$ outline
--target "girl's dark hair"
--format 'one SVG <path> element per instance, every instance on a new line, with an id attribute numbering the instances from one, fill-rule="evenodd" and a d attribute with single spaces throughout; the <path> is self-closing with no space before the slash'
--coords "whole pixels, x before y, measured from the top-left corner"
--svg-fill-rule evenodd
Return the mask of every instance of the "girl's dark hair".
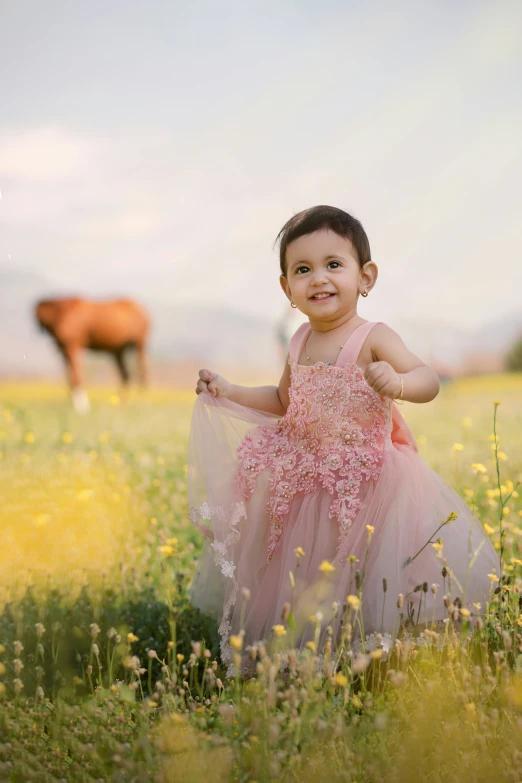
<path id="1" fill-rule="evenodd" d="M 277 236 L 274 245 L 280 238 L 280 260 L 281 274 L 286 276 L 286 250 L 289 243 L 302 236 L 320 230 L 330 229 L 342 237 L 349 239 L 355 249 L 360 267 L 371 260 L 371 255 L 369 241 L 360 221 L 339 208 L 325 205 L 319 205 L 304 210 L 296 214 L 287 221 Z"/>

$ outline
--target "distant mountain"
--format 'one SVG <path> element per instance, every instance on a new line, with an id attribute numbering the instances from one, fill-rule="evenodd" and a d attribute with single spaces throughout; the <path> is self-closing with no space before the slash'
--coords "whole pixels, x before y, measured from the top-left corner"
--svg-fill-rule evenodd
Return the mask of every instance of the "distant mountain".
<path id="1" fill-rule="evenodd" d="M 411 351 L 430 364 L 439 372 L 446 372 L 451 375 L 470 374 L 501 371 L 503 367 L 503 358 L 515 340 L 522 335 L 522 310 L 483 325 L 478 329 L 467 329 L 444 322 L 425 320 L 414 320 L 402 317 L 387 322 L 402 338 Z"/>
<path id="2" fill-rule="evenodd" d="M 304 318 L 292 311 L 284 324 L 223 308 L 160 303 L 143 296 L 141 300 L 151 313 L 152 323 L 150 346 L 151 361 L 164 365 L 170 363 L 192 363 L 213 368 L 230 367 L 257 368 L 280 374 L 284 355 L 280 341 L 286 341 Z M 34 303 L 39 299 L 52 296 L 81 295 L 78 291 L 67 289 L 30 270 L 4 266 L 0 268 L 0 376 L 19 375 L 50 375 L 63 374 L 62 362 L 48 336 L 39 331 L 33 316 Z M 487 370 L 501 369 L 501 359 L 516 337 L 522 333 L 522 311 L 494 321 L 476 330 L 466 330 L 448 323 L 426 320 L 418 321 L 400 317 L 386 322 L 398 332 L 410 349 L 441 372 L 457 374 L 473 366 Z"/>

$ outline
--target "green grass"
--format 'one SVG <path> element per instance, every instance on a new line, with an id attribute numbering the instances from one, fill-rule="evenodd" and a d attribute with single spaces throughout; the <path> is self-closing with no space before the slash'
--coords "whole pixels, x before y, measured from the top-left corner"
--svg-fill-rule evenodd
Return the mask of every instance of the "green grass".
<path id="1" fill-rule="evenodd" d="M 377 653 L 354 668 L 345 656 L 341 671 L 315 676 L 313 650 L 295 663 L 289 680 L 282 681 L 275 658 L 258 649 L 258 678 L 247 683 L 223 679 L 216 624 L 189 605 L 187 592 L 203 538 L 187 519 L 186 450 L 194 392 L 159 390 L 133 395 L 125 406 L 108 389 L 93 390 L 91 415 L 81 418 L 71 411 L 62 386 L 5 384 L 0 387 L 0 621 L 0 780 L 229 780 L 250 781 L 322 779 L 364 781 L 485 779 L 513 780 L 522 738 L 522 504 L 515 485 L 522 479 L 522 375 L 505 375 L 463 380 L 443 386 L 437 399 L 426 405 L 405 404 L 401 409 L 417 438 L 421 457 L 458 491 L 476 511 L 499 550 L 502 528 L 505 574 L 485 622 L 470 647 L 464 641 L 467 619 L 462 616 L 447 623 L 448 645 L 440 650 L 415 645 L 394 649 L 385 661 Z M 493 438 L 494 401 L 498 400 L 496 444 Z"/>

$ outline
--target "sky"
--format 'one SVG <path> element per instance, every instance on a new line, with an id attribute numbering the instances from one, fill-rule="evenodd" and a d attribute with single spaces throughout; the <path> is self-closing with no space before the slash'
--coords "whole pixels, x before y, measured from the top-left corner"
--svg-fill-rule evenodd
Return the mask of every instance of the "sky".
<path id="1" fill-rule="evenodd" d="M 522 4 L 519 0 L 487 2 L 371 2 L 289 0 L 194 2 L 117 0 L 68 3 L 55 0 L 0 0 L 0 267 L 36 272 L 74 293 L 100 297 L 117 295 L 144 296 L 168 303 L 224 307 L 277 319 L 290 306 L 280 288 L 277 232 L 294 213 L 315 204 L 330 204 L 348 211 L 363 223 L 379 273 L 377 285 L 358 310 L 365 319 L 386 321 L 398 315 L 474 328 L 522 308 Z"/>

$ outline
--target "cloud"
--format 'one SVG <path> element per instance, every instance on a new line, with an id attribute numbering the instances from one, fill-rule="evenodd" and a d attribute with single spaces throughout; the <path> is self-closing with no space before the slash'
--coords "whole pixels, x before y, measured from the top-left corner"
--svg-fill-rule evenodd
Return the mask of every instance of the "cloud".
<path id="1" fill-rule="evenodd" d="M 100 140 L 78 133 L 73 134 L 58 126 L 46 126 L 40 128 L 4 131 L 0 133 L 0 175 L 2 179 L 11 178 L 24 181 L 64 183 L 92 173 L 93 167 L 98 168 L 100 161 L 101 149 Z"/>

